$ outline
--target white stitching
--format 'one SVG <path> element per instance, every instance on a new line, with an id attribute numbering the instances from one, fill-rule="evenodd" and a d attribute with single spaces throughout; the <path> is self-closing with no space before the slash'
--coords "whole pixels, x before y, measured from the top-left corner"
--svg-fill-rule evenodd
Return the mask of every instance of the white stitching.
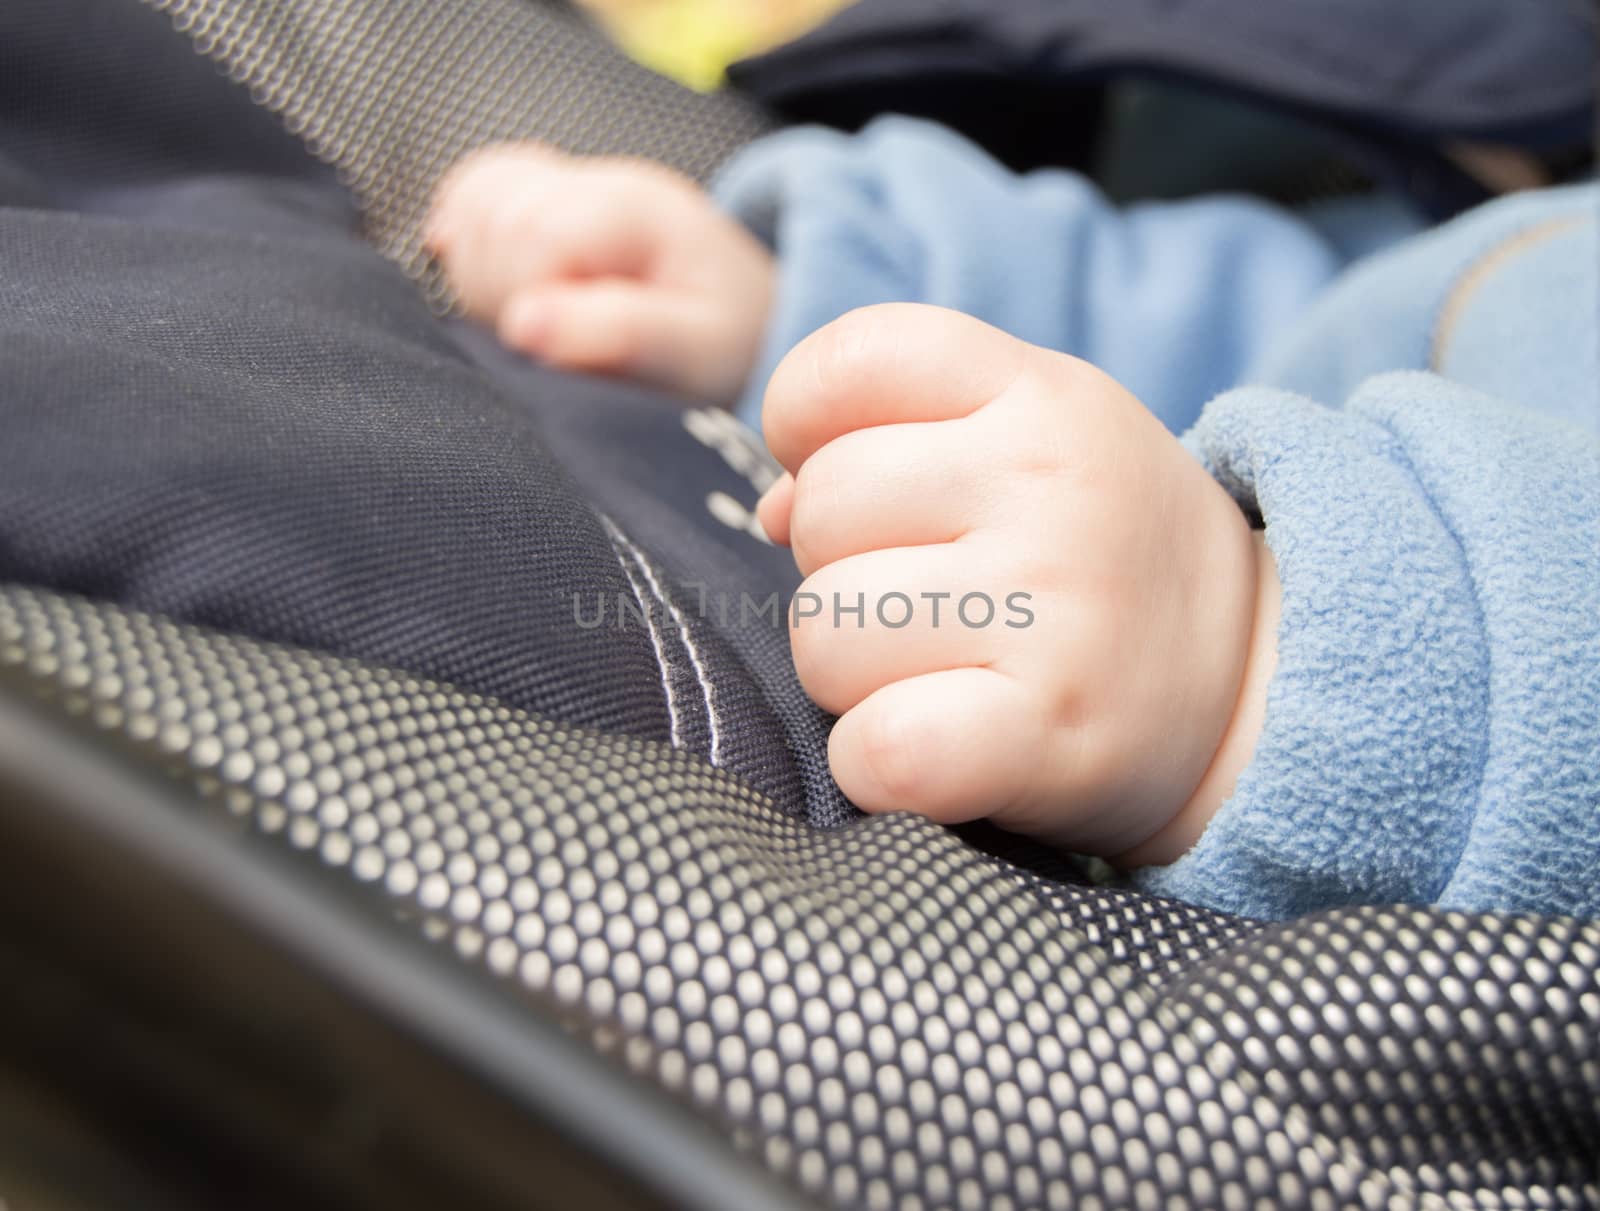
<path id="1" fill-rule="evenodd" d="M 646 557 L 609 519 L 605 519 L 614 539 L 627 548 L 655 594 L 677 625 L 679 638 L 683 645 L 703 694 L 710 739 L 709 763 L 718 767 L 720 755 L 720 731 L 714 704 L 714 694 L 711 680 L 706 672 L 683 615 L 662 589 L 654 574 Z"/>
<path id="2" fill-rule="evenodd" d="M 652 646 L 659 666 L 669 720 L 671 745 L 675 748 L 682 748 L 680 722 L 672 683 L 671 666 L 666 655 L 663 641 L 657 629 L 650 604 L 646 600 L 636 577 L 628 567 L 628 561 L 618 547 L 619 542 L 634 552 L 633 547 L 610 518 L 600 514 L 599 518 L 606 531 L 616 558 L 644 615 Z"/>

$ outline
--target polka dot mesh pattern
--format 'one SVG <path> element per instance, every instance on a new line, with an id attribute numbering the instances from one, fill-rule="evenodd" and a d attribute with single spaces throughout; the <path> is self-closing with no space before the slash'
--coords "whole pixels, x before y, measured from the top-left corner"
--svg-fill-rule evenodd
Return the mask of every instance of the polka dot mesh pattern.
<path id="1" fill-rule="evenodd" d="M 434 184 L 454 160 L 472 148 L 501 140 L 537 138 L 578 153 L 648 156 L 704 181 L 733 150 L 765 130 L 765 118 L 735 95 L 700 95 L 632 63 L 557 0 L 144 0 L 173 19 L 175 26 L 287 124 L 319 158 L 336 167 L 366 216 L 370 239 L 442 303 L 445 291 L 420 243 L 420 228 Z"/>
<path id="2" fill-rule="evenodd" d="M 311 863 L 336 870 L 470 963 L 560 1004 L 577 1033 L 725 1127 L 738 1145 L 831 1205 L 875 1208 L 1600 1207 L 1600 926 L 1559 919 L 1462 915 L 1410 908 L 1349 910 L 1270 927 L 1106 889 L 1044 884 L 913 816 L 872 817 L 831 833 L 810 830 L 722 771 L 666 746 L 564 727 L 469 694 L 356 663 L 207 632 L 76 599 L 13 588 L 0 590 L 0 664 L 48 700 L 131 743 L 199 793 L 197 810 L 223 811 Z"/>

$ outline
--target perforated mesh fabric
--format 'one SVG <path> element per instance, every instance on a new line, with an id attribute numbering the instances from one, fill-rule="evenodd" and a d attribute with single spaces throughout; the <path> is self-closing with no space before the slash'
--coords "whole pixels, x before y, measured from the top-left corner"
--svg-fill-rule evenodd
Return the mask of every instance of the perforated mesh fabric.
<path id="1" fill-rule="evenodd" d="M 573 729 L 396 672 L 186 627 L 80 600 L 9 587 L 0 591 L 0 661 L 42 696 L 128 742 L 199 793 L 198 802 L 345 876 L 512 989 L 535 989 L 564 1005 L 574 1029 L 729 1130 L 739 1145 L 833 1205 L 871 1207 L 1593 1207 L 1600 1201 L 1600 924 L 1408 909 L 1356 909 L 1269 927 L 1111 890 L 1044 884 L 913 816 L 874 817 L 830 833 L 807 828 L 725 773 L 664 745 Z"/>
<path id="2" fill-rule="evenodd" d="M 334 165 L 362 208 L 373 243 L 442 300 L 445 291 L 420 243 L 419 230 L 433 185 L 454 160 L 473 147 L 506 139 L 537 138 L 578 153 L 648 156 L 703 180 L 733 151 L 767 127 L 757 109 L 733 95 L 702 96 L 630 62 L 555 0 L 144 0 L 172 17 L 176 27 L 300 136 L 317 156 Z"/>

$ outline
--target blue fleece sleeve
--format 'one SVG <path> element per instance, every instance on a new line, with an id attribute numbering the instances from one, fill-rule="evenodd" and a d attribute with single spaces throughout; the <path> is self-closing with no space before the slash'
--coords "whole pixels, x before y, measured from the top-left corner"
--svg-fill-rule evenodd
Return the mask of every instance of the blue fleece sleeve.
<path id="1" fill-rule="evenodd" d="M 1175 431 L 1186 429 L 1212 394 L 1240 382 L 1245 367 L 1291 326 L 1348 259 L 1414 231 L 1418 218 L 1390 199 L 1302 215 L 1239 196 L 1115 208 L 1081 175 L 1063 170 L 1014 175 L 968 141 L 938 125 L 889 117 L 854 136 L 803 127 L 758 141 L 731 162 L 714 186 L 718 199 L 777 250 L 780 281 L 763 351 L 739 412 L 756 426 L 766 381 L 779 360 L 804 336 L 857 306 L 894 301 L 924 302 L 959 309 L 1031 342 L 1089 359 L 1132 390 Z"/>
<path id="2" fill-rule="evenodd" d="M 1244 507 L 1261 516 L 1284 585 L 1277 667 L 1269 692 L 1264 728 L 1252 763 L 1195 848 L 1169 867 L 1145 869 L 1135 877 L 1151 891 L 1235 912 L 1278 919 L 1338 904 L 1405 900 L 1473 910 L 1504 909 L 1600 916 L 1600 438 L 1593 429 L 1523 409 L 1432 374 L 1404 371 L 1371 378 L 1337 411 L 1287 392 L 1257 388 L 1236 390 L 1214 400 L 1185 441 Z"/>

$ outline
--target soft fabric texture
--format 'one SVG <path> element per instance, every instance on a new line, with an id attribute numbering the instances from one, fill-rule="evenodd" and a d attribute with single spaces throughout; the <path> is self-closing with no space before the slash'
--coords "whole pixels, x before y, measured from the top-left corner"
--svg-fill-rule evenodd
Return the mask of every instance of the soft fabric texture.
<path id="1" fill-rule="evenodd" d="M 894 300 L 933 303 L 966 312 L 1031 342 L 1084 357 L 1116 376 L 1175 431 L 1189 426 L 1208 397 L 1236 384 L 1261 350 L 1287 334 L 1350 259 L 1415 232 L 1422 222 L 1406 205 L 1384 197 L 1297 214 L 1240 196 L 1114 208 L 1081 174 L 1046 170 L 1018 178 L 960 136 L 928 123 L 889 117 L 855 137 L 809 127 L 762 139 L 733 159 L 716 184 L 717 196 L 780 254 L 781 272 L 768 337 L 738 413 L 757 427 L 762 393 L 776 363 L 804 336 L 855 307 Z"/>
<path id="2" fill-rule="evenodd" d="M 1175 431 L 1189 427 L 1188 446 L 1264 527 L 1284 584 L 1278 665 L 1255 758 L 1197 846 L 1173 865 L 1136 873 L 1143 888 L 1224 910 L 1280 918 L 1335 905 L 1407 900 L 1453 907 L 1600 914 L 1600 286 L 1596 240 L 1600 187 L 1575 186 L 1506 198 L 1422 235 L 1406 208 L 1378 199 L 1294 213 L 1231 197 L 1112 210 L 1082 178 L 1056 171 L 1015 178 L 946 131 L 895 119 L 852 139 L 801 130 L 761 142 L 730 165 L 720 195 L 780 252 L 780 290 L 762 370 L 809 330 L 854 306 L 897 298 L 955 306 L 1032 341 L 1090 359 L 1131 387 Z"/>
<path id="3" fill-rule="evenodd" d="M 1338 411 L 1282 390 L 1244 387 L 1214 400 L 1185 440 L 1227 488 L 1263 519 L 1284 585 L 1278 670 L 1270 687 L 1265 729 L 1249 769 L 1196 848 L 1169 868 L 1140 872 L 1146 889 L 1256 915 L 1287 916 L 1333 904 L 1403 899 L 1465 909 L 1522 909 L 1600 917 L 1600 186 L 1586 185 L 1505 198 L 1353 269 L 1307 315 L 1291 338 L 1264 358 L 1258 377 L 1344 408 Z M 1409 365 L 1435 373 L 1381 373 Z"/>
<path id="4" fill-rule="evenodd" d="M 1522 406 L 1565 417 L 1592 431 L 1600 424 L 1600 299 L 1595 286 L 1600 253 L 1595 234 L 1600 198 L 1593 184 L 1520 194 L 1485 205 L 1461 219 L 1421 234 L 1384 256 L 1367 258 L 1339 278 L 1279 341 L 1267 347 L 1243 380 L 1285 387 L 1335 405 L 1371 376 L 1395 369 L 1435 369 Z"/>
<path id="5" fill-rule="evenodd" d="M 1340 411 L 1279 391 L 1242 388 L 1213 402 L 1187 441 L 1242 503 L 1261 514 L 1283 583 L 1278 666 L 1270 687 L 1265 727 L 1248 770 L 1195 849 L 1169 868 L 1143 871 L 1139 881 L 1149 890 L 1258 916 L 1286 917 L 1336 904 L 1406 900 L 1470 909 L 1506 908 L 1600 916 L 1600 489 L 1600 439 L 1431 374 L 1402 371 L 1369 379 Z"/>
<path id="6" fill-rule="evenodd" d="M 827 718 L 802 693 L 779 626 L 719 627 L 720 595 L 760 602 L 799 583 L 791 559 L 735 524 L 757 498 L 755 441 L 719 411 L 683 413 L 670 397 L 605 379 L 564 374 L 510 354 L 481 326 L 437 321 L 408 279 L 356 234 L 361 216 L 332 173 L 189 44 L 162 12 L 124 0 L 10 0 L 0 7 L 0 470 L 0 579 L 115 602 L 180 621 L 390 666 L 574 725 L 678 744 L 740 775 L 789 813 L 825 827 L 851 815 L 826 767 Z M 627 121 L 645 145 L 687 146 L 689 117 L 645 97 L 632 92 Z M 580 116 L 610 103 L 626 73 L 602 74 L 549 105 Z M 392 95 L 390 121 L 412 112 L 416 97 Z"/>

